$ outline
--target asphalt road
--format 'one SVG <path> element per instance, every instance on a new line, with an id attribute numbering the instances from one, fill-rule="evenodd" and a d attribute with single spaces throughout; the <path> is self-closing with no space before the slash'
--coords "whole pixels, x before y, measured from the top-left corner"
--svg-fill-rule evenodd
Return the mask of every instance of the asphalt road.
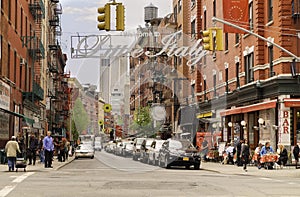
<path id="1" fill-rule="evenodd" d="M 183 168 L 179 168 L 165 169 L 135 161 L 130 158 L 125 158 L 102 152 L 96 152 L 96 159 L 78 159 L 63 167 L 56 171 L 51 170 L 43 171 L 29 172 L 7 173 L 1 174 L 0 185 L 1 189 L 0 197 L 27 197 L 40 196 L 59 197 L 102 196 L 116 197 L 127 196 L 193 196 L 259 196 L 300 196 L 300 178 L 278 177 L 270 178 L 255 176 L 249 174 L 233 175 L 214 172 L 203 169 L 199 170 L 187 170 Z M 6 188 L 9 193 L 4 193 Z"/>

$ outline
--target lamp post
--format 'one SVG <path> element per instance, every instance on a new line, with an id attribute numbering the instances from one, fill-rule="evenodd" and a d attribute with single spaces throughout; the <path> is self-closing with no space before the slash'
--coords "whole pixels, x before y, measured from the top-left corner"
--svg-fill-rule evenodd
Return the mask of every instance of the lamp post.
<path id="1" fill-rule="evenodd" d="M 228 126 L 230 129 L 230 135 L 231 139 L 230 140 L 234 139 L 234 134 L 232 130 L 233 128 L 233 123 L 232 122 L 228 122 Z"/>
<path id="2" fill-rule="evenodd" d="M 259 125 L 259 129 L 258 130 L 259 132 L 258 135 L 259 140 L 261 135 L 261 130 L 262 126 L 264 123 L 265 122 L 263 118 L 259 118 L 258 121 Z"/>
<path id="3" fill-rule="evenodd" d="M 241 126 L 242 126 L 243 131 L 245 131 L 243 132 L 243 138 L 244 138 L 244 136 L 247 136 L 246 124 L 247 124 L 245 120 L 243 120 L 241 121 Z M 244 132 L 245 132 L 245 133 Z"/>

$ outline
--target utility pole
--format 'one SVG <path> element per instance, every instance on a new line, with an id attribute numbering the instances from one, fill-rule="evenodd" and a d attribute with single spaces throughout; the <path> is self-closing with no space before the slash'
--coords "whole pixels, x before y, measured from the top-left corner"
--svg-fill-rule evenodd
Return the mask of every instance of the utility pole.
<path id="1" fill-rule="evenodd" d="M 240 30 L 247 32 L 247 33 L 259 38 L 260 39 L 261 39 L 271 44 L 285 52 L 296 59 L 296 60 L 300 62 L 300 58 L 296 55 L 292 53 L 286 49 L 279 45 L 253 32 L 244 28 L 238 26 L 234 24 L 224 20 L 214 17 L 212 17 L 212 21 L 215 22 L 219 22 L 225 24 L 229 26 L 231 26 Z"/>

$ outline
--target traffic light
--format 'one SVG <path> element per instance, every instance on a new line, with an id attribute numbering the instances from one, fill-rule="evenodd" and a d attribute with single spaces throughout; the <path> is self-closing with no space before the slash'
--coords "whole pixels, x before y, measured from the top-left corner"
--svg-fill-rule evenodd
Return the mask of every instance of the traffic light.
<path id="1" fill-rule="evenodd" d="M 223 45 L 223 29 L 219 28 L 216 28 L 216 34 L 215 43 L 216 41 L 215 45 L 216 45 L 215 49 L 218 51 L 222 51 L 224 50 Z"/>
<path id="2" fill-rule="evenodd" d="M 203 49 L 213 51 L 214 49 L 212 30 L 210 29 L 203 31 L 202 34 Z"/>
<path id="3" fill-rule="evenodd" d="M 98 17 L 98 23 L 99 21 L 98 28 L 100 30 L 104 30 L 109 31 L 110 29 L 110 4 L 106 4 L 104 7 L 100 7 L 98 8 L 98 12 L 100 15 Z"/>
<path id="4" fill-rule="evenodd" d="M 116 30 L 119 31 L 124 31 L 125 28 L 124 25 L 125 27 L 124 23 L 125 19 L 124 15 L 125 9 L 123 5 L 122 4 L 118 4 L 116 7 Z"/>

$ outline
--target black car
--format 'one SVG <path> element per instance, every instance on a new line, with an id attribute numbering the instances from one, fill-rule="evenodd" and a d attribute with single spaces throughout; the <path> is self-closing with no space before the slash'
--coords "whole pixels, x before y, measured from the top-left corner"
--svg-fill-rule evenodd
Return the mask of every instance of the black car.
<path id="1" fill-rule="evenodd" d="M 160 166 L 162 167 L 169 168 L 172 166 L 184 166 L 188 169 L 192 166 L 194 166 L 194 169 L 197 170 L 200 168 L 201 160 L 200 154 L 196 148 L 195 148 L 191 142 L 178 140 L 168 139 L 163 144 L 159 152 L 159 156 L 158 161 Z"/>

